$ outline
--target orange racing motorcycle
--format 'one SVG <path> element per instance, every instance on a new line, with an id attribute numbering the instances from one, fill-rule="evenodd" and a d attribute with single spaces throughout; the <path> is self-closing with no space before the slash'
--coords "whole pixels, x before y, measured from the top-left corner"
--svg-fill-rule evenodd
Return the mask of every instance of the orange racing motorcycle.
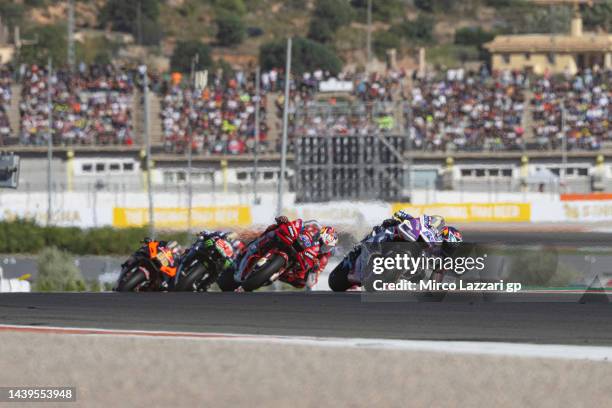
<path id="1" fill-rule="evenodd" d="M 118 292 L 131 292 L 160 291 L 167 290 L 168 284 L 176 275 L 179 262 L 178 250 L 178 245 L 174 242 L 157 241 L 146 238 L 142 242 L 141 247 L 135 252 L 121 265 L 122 269 L 116 284 L 114 290 Z"/>

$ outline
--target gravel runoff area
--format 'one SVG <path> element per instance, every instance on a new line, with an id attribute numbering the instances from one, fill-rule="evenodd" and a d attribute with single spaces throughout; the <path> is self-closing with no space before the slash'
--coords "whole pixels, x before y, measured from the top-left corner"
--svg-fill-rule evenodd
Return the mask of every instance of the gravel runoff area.
<path id="1" fill-rule="evenodd" d="M 77 401 L 62 406 L 107 407 L 216 407 L 255 406 L 278 407 L 362 406 L 427 407 L 434 406 L 501 407 L 607 406 L 612 399 L 612 388 L 606 379 L 612 378 L 612 363 L 517 357 L 484 356 L 374 349 L 350 349 L 289 345 L 231 342 L 220 340 L 2 332 L 0 336 L 0 386 L 77 386 Z M 48 402 L 49 407 L 62 405 Z"/>

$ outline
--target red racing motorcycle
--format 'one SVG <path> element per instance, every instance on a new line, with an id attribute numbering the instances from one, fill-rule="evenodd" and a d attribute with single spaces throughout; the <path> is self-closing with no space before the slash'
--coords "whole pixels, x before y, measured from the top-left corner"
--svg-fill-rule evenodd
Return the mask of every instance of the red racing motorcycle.
<path id="1" fill-rule="evenodd" d="M 299 231 L 293 223 L 281 224 L 276 230 L 273 237 L 262 240 L 258 251 L 250 256 L 242 273 L 239 277 L 239 283 L 244 291 L 252 291 L 272 283 L 277 280 L 291 282 L 297 278 L 304 276 L 316 265 L 319 246 L 315 246 L 308 248 L 303 248 L 299 237 Z"/>

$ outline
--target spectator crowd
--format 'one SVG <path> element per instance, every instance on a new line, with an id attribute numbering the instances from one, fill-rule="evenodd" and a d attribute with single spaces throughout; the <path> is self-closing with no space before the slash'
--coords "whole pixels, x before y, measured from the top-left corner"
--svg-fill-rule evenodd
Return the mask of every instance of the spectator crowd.
<path id="1" fill-rule="evenodd" d="M 9 118 L 9 112 L 11 104 L 12 92 L 11 86 L 12 84 L 12 72 L 7 68 L 3 66 L 0 70 L 0 144 L 7 144 L 11 136 L 11 130 Z"/>
<path id="2" fill-rule="evenodd" d="M 31 144 L 35 145 L 47 143 L 49 127 L 49 96 L 52 103 L 52 116 L 51 132 L 54 143 L 70 145 L 100 145 L 111 144 L 130 145 L 134 143 L 132 119 L 133 101 L 133 82 L 127 72 L 110 65 L 102 66 L 90 66 L 80 65 L 74 73 L 67 70 L 58 70 L 49 75 L 45 69 L 36 65 L 29 67 L 22 67 L 19 75 L 22 84 L 21 99 L 19 108 L 21 117 L 19 140 L 22 144 Z"/>
<path id="3" fill-rule="evenodd" d="M 413 149 L 429 151 L 489 151 L 561 148 L 565 134 L 568 149 L 600 149 L 605 142 L 612 142 L 612 70 L 586 70 L 576 75 L 548 75 L 534 77 L 522 72 L 472 72 L 459 69 L 429 74 L 423 78 L 410 77 L 403 71 L 389 71 L 384 74 L 342 73 L 335 77 L 321 70 L 300 74 L 291 80 L 289 104 L 289 136 L 339 135 L 346 136 L 396 132 L 409 135 Z M 141 86 L 142 72 L 109 65 L 81 65 L 73 71 L 57 70 L 49 77 L 44 67 L 23 66 L 15 73 L 5 68 L 0 71 L 0 143 L 47 144 L 48 130 L 48 88 L 50 83 L 53 121 L 51 128 L 54 143 L 69 145 L 131 145 L 135 143 L 134 110 L 143 108 L 134 91 Z M 222 154 L 239 155 L 253 152 L 255 148 L 255 122 L 256 98 L 254 73 L 236 72 L 209 74 L 204 85 L 194 88 L 189 79 L 178 74 L 163 76 L 149 72 L 151 88 L 159 97 L 162 141 L 167 152 L 183 154 L 191 142 L 193 154 Z M 259 144 L 261 151 L 277 151 L 279 147 L 284 98 L 285 77 L 282 70 L 274 69 L 260 73 Z M 12 133 L 9 122 L 12 84 L 20 84 L 18 135 Z"/>
<path id="4" fill-rule="evenodd" d="M 189 145 L 191 135 L 192 151 L 196 154 L 231 154 L 235 155 L 253 152 L 255 146 L 256 114 L 256 94 L 252 80 L 247 81 L 244 75 L 240 74 L 224 82 L 220 75 L 213 76 L 208 86 L 201 88 L 187 87 L 183 86 L 181 79 L 175 75 L 164 83 L 161 98 L 161 116 L 165 148 L 167 152 L 184 153 Z M 261 149 L 266 149 L 266 94 L 265 89 L 260 92 L 259 140 Z"/>
<path id="5" fill-rule="evenodd" d="M 544 77 L 537 80 L 534 85 L 534 96 L 532 100 L 535 124 L 534 129 L 540 149 L 560 148 L 563 142 L 562 126 L 565 126 L 567 148 L 571 150 L 575 148 L 594 150 L 600 149 L 602 142 L 612 141 L 612 130 L 609 125 L 612 120 L 612 71 L 600 71 L 594 72 L 589 69 L 575 76 Z"/>
<path id="6" fill-rule="evenodd" d="M 414 148 L 426 150 L 445 150 L 450 148 L 470 151 L 486 149 L 491 150 L 515 150 L 524 148 L 522 120 L 525 107 L 525 92 L 526 76 L 522 73 L 507 72 L 491 76 L 465 72 L 461 70 L 448 70 L 443 78 L 429 78 L 417 81 L 411 92 L 411 109 L 405 114 L 412 117 L 412 134 Z"/>

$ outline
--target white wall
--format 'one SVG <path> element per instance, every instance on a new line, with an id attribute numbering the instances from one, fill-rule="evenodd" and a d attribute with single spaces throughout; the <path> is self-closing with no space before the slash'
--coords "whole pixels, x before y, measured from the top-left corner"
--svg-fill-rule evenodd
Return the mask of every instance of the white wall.
<path id="1" fill-rule="evenodd" d="M 548 193 L 498 193 L 494 195 L 488 193 L 446 192 L 439 191 L 434 194 L 424 191 L 414 191 L 412 204 L 454 203 L 531 203 L 531 221 L 557 221 L 562 222 L 612 220 L 612 201 L 582 201 L 574 202 L 560 201 L 559 196 Z M 74 192 L 53 194 L 53 222 L 58 225 L 88 227 L 112 225 L 113 219 L 113 209 L 117 207 L 148 208 L 147 193 L 114 193 L 104 192 L 96 193 Z M 391 205 L 385 202 L 355 202 L 345 201 L 325 203 L 295 204 L 295 194 L 286 194 L 284 202 L 283 213 L 291 217 L 300 217 L 306 219 L 315 218 L 324 223 L 349 226 L 371 225 L 390 215 Z M 272 222 L 276 213 L 276 194 L 272 193 L 260 194 L 261 201 L 260 205 L 252 205 L 252 194 L 228 193 L 198 193 L 193 196 L 193 207 L 209 207 L 233 205 L 242 205 L 250 207 L 253 224 L 266 225 Z M 11 219 L 17 217 L 32 218 L 42 224 L 46 224 L 47 210 L 47 193 L 31 193 L 6 191 L 0 194 L 0 219 Z M 155 206 L 161 208 L 187 208 L 187 194 L 157 193 L 154 197 Z"/>

